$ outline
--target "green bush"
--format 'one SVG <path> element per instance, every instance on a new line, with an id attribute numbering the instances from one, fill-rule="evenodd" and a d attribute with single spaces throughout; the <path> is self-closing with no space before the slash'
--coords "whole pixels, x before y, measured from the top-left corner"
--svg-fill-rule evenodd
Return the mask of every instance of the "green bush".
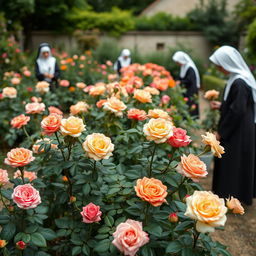
<path id="1" fill-rule="evenodd" d="M 246 45 L 248 49 L 250 55 L 250 59 L 255 59 L 256 57 L 256 52 L 255 54 L 256 50 L 256 19 L 254 19 L 254 21 L 249 25 L 248 29 L 248 33 L 246 39 Z"/>
<path id="2" fill-rule="evenodd" d="M 214 76 L 208 75 L 203 75 L 202 84 L 205 91 L 213 89 L 220 91 L 221 95 L 223 93 L 225 85 L 225 81 L 224 80 Z"/>

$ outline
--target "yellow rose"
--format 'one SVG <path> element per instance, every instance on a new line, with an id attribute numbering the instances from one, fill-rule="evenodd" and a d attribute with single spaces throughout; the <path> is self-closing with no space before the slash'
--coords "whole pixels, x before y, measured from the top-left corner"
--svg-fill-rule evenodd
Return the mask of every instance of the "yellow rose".
<path id="1" fill-rule="evenodd" d="M 152 141 L 153 141 L 158 144 L 166 142 L 173 134 L 173 124 L 169 121 L 165 119 L 159 118 L 155 119 L 150 119 L 150 121 L 144 125 L 143 130 L 143 131 L 146 136 L 147 140 Z"/>
<path id="2" fill-rule="evenodd" d="M 187 209 L 184 215 L 193 219 L 197 221 L 196 226 L 197 231 L 203 233 L 210 232 L 214 232 L 215 227 L 224 226 L 227 219 L 226 215 L 227 211 L 227 207 L 225 205 L 225 201 L 216 195 L 209 191 L 195 191 L 194 194 L 186 198 Z"/>
<path id="3" fill-rule="evenodd" d="M 139 101 L 143 103 L 151 103 L 152 101 L 152 97 L 150 93 L 146 91 L 140 89 L 136 89 L 134 92 L 134 98 Z"/>
<path id="4" fill-rule="evenodd" d="M 97 160 L 107 159 L 111 156 L 114 149 L 114 144 L 111 143 L 111 139 L 103 134 L 99 133 L 94 133 L 92 134 L 87 136 L 85 141 L 82 145 L 84 150 L 90 158 L 95 159 L 93 160 L 99 161 Z"/>
<path id="5" fill-rule="evenodd" d="M 207 132 L 206 131 L 206 135 L 201 135 L 203 139 L 202 142 L 205 144 L 210 146 L 211 148 L 211 150 L 216 157 L 220 158 L 222 157 L 221 154 L 225 153 L 224 149 L 220 144 L 220 143 L 216 138 L 216 137 L 213 133 Z"/>
<path id="6" fill-rule="evenodd" d="M 103 102 L 103 107 L 104 109 L 112 112 L 117 116 L 122 116 L 123 114 L 123 112 L 121 112 L 127 108 L 125 104 L 120 100 L 117 98 L 113 96 L 112 97 L 108 99 L 104 104 Z"/>
<path id="7" fill-rule="evenodd" d="M 79 137 L 84 130 L 85 132 L 85 124 L 84 126 L 83 121 L 81 118 L 73 117 L 75 116 L 71 116 L 67 119 L 62 119 L 61 122 L 61 126 L 60 128 L 61 132 L 64 136 L 68 135 L 74 137 Z"/>
<path id="8" fill-rule="evenodd" d="M 171 118 L 167 112 L 161 109 L 152 109 L 154 110 L 149 110 L 148 113 L 148 117 L 155 118 L 161 118 L 169 120 L 171 120 Z"/>

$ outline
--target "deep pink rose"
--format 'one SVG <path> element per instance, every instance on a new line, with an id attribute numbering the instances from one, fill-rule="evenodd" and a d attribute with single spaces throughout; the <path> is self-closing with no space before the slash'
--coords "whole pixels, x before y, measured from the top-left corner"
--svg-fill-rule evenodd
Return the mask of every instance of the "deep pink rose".
<path id="1" fill-rule="evenodd" d="M 149 242 L 149 238 L 147 233 L 142 230 L 142 224 L 143 223 L 129 219 L 127 221 L 118 225 L 115 232 L 113 234 L 114 239 L 112 242 L 124 255 L 133 256 L 135 256 L 138 250 L 144 245 Z"/>
<path id="2" fill-rule="evenodd" d="M 39 192 L 30 184 L 27 184 L 23 185 L 19 185 L 16 187 L 14 189 L 12 196 L 13 201 L 16 203 L 19 208 L 26 209 L 36 208 L 41 202 L 41 198 Z"/>
<path id="3" fill-rule="evenodd" d="M 188 137 L 186 130 L 184 130 L 180 128 L 174 128 L 173 131 L 173 136 L 169 138 L 168 143 L 173 147 L 184 147 L 188 145 L 191 142 L 190 137 L 189 135 Z"/>
<path id="4" fill-rule="evenodd" d="M 81 214 L 83 218 L 83 222 L 88 223 L 99 222 L 101 219 L 102 212 L 100 210 L 100 206 L 94 205 L 93 203 L 89 203 L 89 204 L 84 207 L 83 206 L 83 211 L 79 214 Z"/>

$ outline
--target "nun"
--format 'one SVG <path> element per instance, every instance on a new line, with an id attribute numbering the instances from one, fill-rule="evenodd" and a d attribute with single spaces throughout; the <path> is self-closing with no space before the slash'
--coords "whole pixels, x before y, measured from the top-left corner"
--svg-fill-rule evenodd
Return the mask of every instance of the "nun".
<path id="1" fill-rule="evenodd" d="M 60 71 L 55 57 L 52 56 L 51 48 L 49 44 L 47 43 L 43 43 L 39 46 L 37 58 L 36 60 L 35 67 L 36 78 L 40 81 L 46 81 L 51 84 L 50 85 L 51 90 L 54 90 L 57 86 L 57 81 L 60 76 Z"/>
<path id="2" fill-rule="evenodd" d="M 215 101 L 211 103 L 212 109 L 220 109 L 221 114 L 218 129 L 217 137 L 225 149 L 225 153 L 221 159 L 215 159 L 214 175 L 213 180 L 213 191 L 221 197 L 226 198 L 232 196 L 237 198 L 244 203 L 248 205 L 252 204 L 253 199 L 256 195 L 255 149 L 256 145 L 255 129 L 256 117 L 256 82 L 247 65 L 240 54 L 235 48 L 228 46 L 222 46 L 213 53 L 209 60 L 214 63 L 220 71 L 229 77 L 225 88 L 222 102 Z"/>
<path id="3" fill-rule="evenodd" d="M 199 116 L 198 96 L 198 92 L 200 87 L 200 76 L 197 68 L 195 64 L 188 54 L 182 51 L 177 51 L 173 56 L 173 61 L 176 62 L 180 67 L 180 69 L 179 80 L 175 82 L 185 87 L 186 91 L 183 95 L 187 99 L 187 103 L 189 107 L 191 116 L 198 118 Z"/>
<path id="4" fill-rule="evenodd" d="M 120 76 L 121 74 L 121 69 L 130 65 L 131 63 L 132 65 L 131 54 L 131 53 L 129 49 L 123 49 L 120 56 L 118 58 L 114 65 L 114 70 L 116 70 L 117 71 Z"/>

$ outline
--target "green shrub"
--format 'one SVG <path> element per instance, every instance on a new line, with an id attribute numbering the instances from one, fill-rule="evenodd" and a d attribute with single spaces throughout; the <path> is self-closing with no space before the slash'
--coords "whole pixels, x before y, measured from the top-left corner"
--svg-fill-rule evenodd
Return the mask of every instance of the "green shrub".
<path id="1" fill-rule="evenodd" d="M 219 78 L 214 76 L 208 75 L 203 75 L 202 84 L 205 91 L 213 89 L 220 91 L 221 95 L 223 93 L 225 85 L 225 80 Z"/>
<path id="2" fill-rule="evenodd" d="M 256 57 L 256 52 L 255 54 L 256 50 L 256 19 L 254 19 L 254 21 L 249 25 L 248 29 L 248 33 L 246 39 L 246 45 L 248 49 L 250 55 L 250 59 L 255 59 Z"/>

